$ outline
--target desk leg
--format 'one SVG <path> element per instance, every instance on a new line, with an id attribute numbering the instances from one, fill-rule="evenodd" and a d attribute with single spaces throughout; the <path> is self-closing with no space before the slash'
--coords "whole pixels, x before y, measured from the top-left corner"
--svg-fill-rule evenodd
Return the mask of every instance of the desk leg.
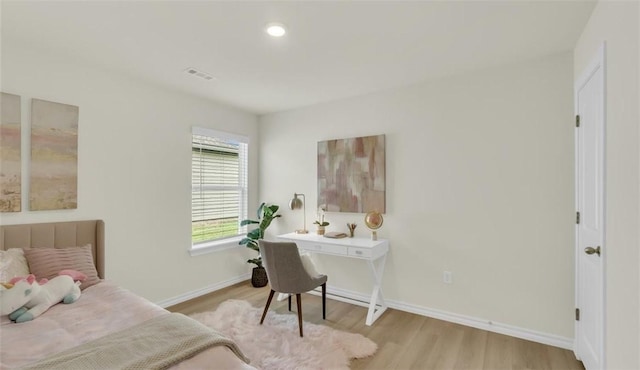
<path id="1" fill-rule="evenodd" d="M 366 322 L 366 326 L 371 326 L 382 314 L 387 308 L 387 306 L 382 293 L 382 280 L 386 259 L 386 254 L 376 260 L 367 260 L 374 283 L 374 285 L 370 301 Z M 376 309 L 377 305 L 381 306 Z"/>

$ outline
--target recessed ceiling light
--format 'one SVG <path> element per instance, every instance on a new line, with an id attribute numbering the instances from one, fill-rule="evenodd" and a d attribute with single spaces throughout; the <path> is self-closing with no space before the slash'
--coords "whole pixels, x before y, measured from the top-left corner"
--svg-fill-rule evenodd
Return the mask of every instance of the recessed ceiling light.
<path id="1" fill-rule="evenodd" d="M 270 23 L 266 25 L 266 29 L 265 29 L 268 34 L 274 37 L 281 37 L 286 34 L 286 29 L 283 23 Z"/>

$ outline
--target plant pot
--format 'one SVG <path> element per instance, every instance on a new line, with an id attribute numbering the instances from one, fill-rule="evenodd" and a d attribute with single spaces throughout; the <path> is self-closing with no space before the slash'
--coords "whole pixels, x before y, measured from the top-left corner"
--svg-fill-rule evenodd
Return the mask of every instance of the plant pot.
<path id="1" fill-rule="evenodd" d="M 253 267 L 251 282 L 252 286 L 257 288 L 266 286 L 268 282 L 267 274 L 265 268 L 263 267 L 255 267 L 254 269 Z"/>
<path id="2" fill-rule="evenodd" d="M 325 226 L 318 226 L 317 229 L 317 234 L 320 235 L 324 235 L 325 233 Z"/>

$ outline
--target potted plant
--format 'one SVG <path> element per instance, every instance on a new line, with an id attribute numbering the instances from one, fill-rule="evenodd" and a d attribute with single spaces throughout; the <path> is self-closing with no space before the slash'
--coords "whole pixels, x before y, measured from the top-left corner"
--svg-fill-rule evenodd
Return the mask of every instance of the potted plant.
<path id="1" fill-rule="evenodd" d="M 241 221 L 240 225 L 258 224 L 258 227 L 249 231 L 243 239 L 238 244 L 243 245 L 260 253 L 259 252 L 258 240 L 264 238 L 265 231 L 275 218 L 281 217 L 281 215 L 276 214 L 279 208 L 277 205 L 267 205 L 263 202 L 259 207 L 257 211 L 257 220 L 246 219 Z M 261 255 L 256 256 L 258 257 L 247 260 L 248 263 L 252 263 L 256 265 L 253 269 L 251 282 L 254 287 L 263 287 L 267 285 L 268 281 L 266 271 L 262 264 Z"/>
<path id="2" fill-rule="evenodd" d="M 317 234 L 320 235 L 324 235 L 325 231 L 325 227 L 329 225 L 330 223 L 324 220 L 325 212 L 324 208 L 320 207 L 318 211 L 318 220 L 317 220 L 313 223 L 317 225 Z"/>

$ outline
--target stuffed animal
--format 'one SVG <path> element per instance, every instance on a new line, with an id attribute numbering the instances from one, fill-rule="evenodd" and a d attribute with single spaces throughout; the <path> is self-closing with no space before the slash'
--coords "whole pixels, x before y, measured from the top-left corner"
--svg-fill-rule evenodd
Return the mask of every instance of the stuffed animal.
<path id="1" fill-rule="evenodd" d="M 39 316 L 52 306 L 60 302 L 67 304 L 77 301 L 81 293 L 79 286 L 81 282 L 74 282 L 74 279 L 68 275 L 60 275 L 50 280 L 43 285 L 36 282 L 34 275 L 30 275 L 25 278 L 16 282 L 11 289 L 0 290 L 0 315 L 9 315 L 10 320 L 20 323 L 26 321 L 30 321 Z"/>
<path id="2" fill-rule="evenodd" d="M 59 272 L 58 275 L 67 275 L 73 278 L 75 282 L 79 281 L 82 282 L 87 279 L 87 275 L 82 272 L 70 269 L 66 269 Z M 13 287 L 16 283 L 22 280 L 29 279 L 30 275 L 26 276 L 20 276 L 12 278 L 8 283 L 0 283 L 0 286 L 4 287 L 5 289 L 9 289 Z M 41 285 L 48 283 L 48 278 L 42 278 L 37 282 Z"/>
<path id="3" fill-rule="evenodd" d="M 6 284 L 10 285 L 6 288 L 11 288 L 16 283 L 22 280 L 29 278 L 29 276 L 21 276 L 19 277 L 15 277 L 10 280 L 9 283 Z M 47 278 L 43 278 L 37 282 L 41 285 L 47 284 L 48 280 Z"/>

